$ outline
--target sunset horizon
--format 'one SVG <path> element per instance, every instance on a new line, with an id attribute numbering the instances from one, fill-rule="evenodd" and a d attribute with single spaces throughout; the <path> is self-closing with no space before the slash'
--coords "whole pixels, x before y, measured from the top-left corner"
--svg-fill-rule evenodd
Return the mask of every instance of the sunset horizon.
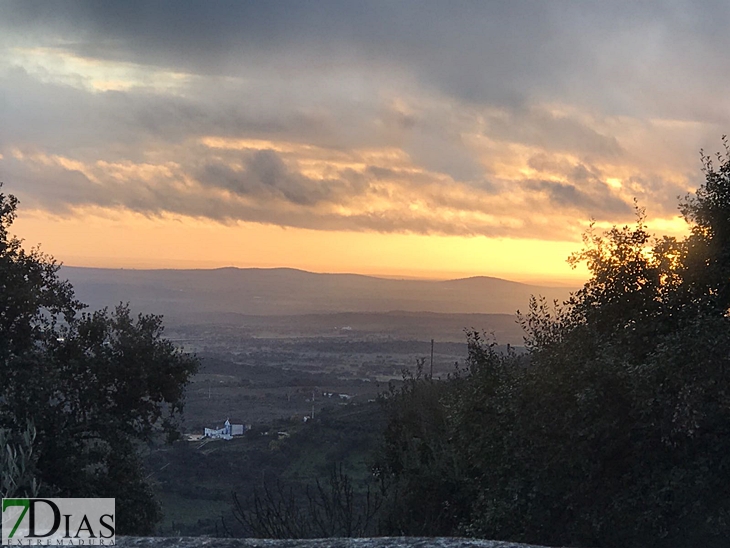
<path id="1" fill-rule="evenodd" d="M 197 269 L 206 270 L 230 267 L 271 269 L 276 268 L 290 268 L 319 273 L 357 274 L 377 277 L 440 280 L 485 276 L 538 285 L 582 285 L 587 275 L 584 268 L 572 269 L 567 262 L 567 257 L 580 249 L 580 242 L 556 242 L 500 240 L 489 240 L 483 237 L 453 238 L 419 235 L 374 235 L 359 233 L 329 233 L 312 235 L 298 229 L 286 229 L 276 255 L 261 249 L 260 254 L 267 257 L 258 260 L 247 258 L 245 249 L 234 251 L 228 250 L 210 257 L 211 250 L 203 242 L 184 250 L 173 246 L 170 235 L 161 230 L 157 238 L 147 241 L 152 246 L 163 246 L 147 255 L 139 253 L 138 246 L 152 230 L 144 226 L 136 237 L 130 237 L 130 225 L 117 226 L 97 234 L 89 234 L 83 223 L 77 221 L 59 220 L 52 230 L 48 230 L 48 221 L 34 223 L 33 215 L 24 215 L 22 204 L 12 231 L 29 247 L 36 247 L 66 266 L 93 268 L 152 270 L 165 269 Z M 328 240 L 325 247 L 338 246 L 345 256 L 338 255 L 339 262 L 324 257 L 314 261 L 311 252 L 299 244 L 308 237 Z M 80 239 L 92 240 L 89 246 L 104 252 L 105 241 L 115 229 L 119 232 L 117 254 L 79 256 L 74 248 Z M 278 227 L 252 227 L 256 231 L 283 231 Z M 235 230 L 229 227 L 218 228 L 213 225 L 203 232 L 218 229 L 229 234 Z M 530 269 L 536 255 L 540 257 L 538 268 Z M 349 248 L 358 252 L 356 258 L 343 252 Z M 370 245 L 357 246 L 358 240 L 368 240 Z M 443 245 L 434 247 L 433 239 L 441 239 Z M 378 245 L 371 244 L 379 236 L 383 241 Z M 155 224 L 155 220 L 144 220 L 143 224 Z M 521 244 L 527 251 L 518 253 Z M 495 255 L 503 257 L 501 261 L 495 261 Z M 7 184 L 2 190 L 9 194 Z"/>
<path id="2" fill-rule="evenodd" d="M 214 10 L 195 3 L 114 5 L 76 2 L 66 8 L 30 2 L 0 3 L 0 80 L 3 133 L 0 142 L 0 176 L 4 191 L 21 199 L 15 233 L 68 265 L 120 268 L 294 267 L 312 271 L 444 279 L 480 275 L 533 282 L 583 283 L 588 271 L 567 265 L 567 256 L 582 249 L 581 236 L 593 221 L 598 231 L 635 222 L 634 201 L 646 210 L 649 229 L 658 235 L 683 236 L 689 230 L 677 211 L 678 198 L 696 189 L 702 178 L 699 149 L 713 154 L 730 124 L 720 73 L 706 73 L 718 50 L 699 29 L 718 20 L 680 3 L 662 10 L 627 4 L 620 10 L 569 3 L 463 4 L 459 10 L 437 3 L 427 5 L 324 3 L 309 8 L 300 4 L 219 3 Z"/>
<path id="3" fill-rule="evenodd" d="M 0 458 L 4 545 L 36 542 L 154 548 L 494 547 L 723 548 L 730 537 L 730 500 L 725 483 L 730 455 L 730 215 L 730 1 L 436 0 L 0 0 Z"/>

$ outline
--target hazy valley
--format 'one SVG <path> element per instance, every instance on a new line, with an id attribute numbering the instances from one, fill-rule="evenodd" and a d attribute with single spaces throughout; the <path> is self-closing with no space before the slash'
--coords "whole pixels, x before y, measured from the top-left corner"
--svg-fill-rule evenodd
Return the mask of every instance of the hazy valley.
<path id="1" fill-rule="evenodd" d="M 395 311 L 461 314 L 514 314 L 517 309 L 525 307 L 530 295 L 543 295 L 549 300 L 566 298 L 569 289 L 531 285 L 483 276 L 443 281 L 390 279 L 351 274 L 322 274 L 287 268 L 257 269 L 224 268 L 209 270 L 147 270 L 79 268 L 64 266 L 61 274 L 72 282 L 80 299 L 94 308 L 113 305 L 121 301 L 129 302 L 135 309 L 164 314 L 169 322 L 196 320 L 216 323 L 229 320 L 227 315 L 265 315 L 316 314 L 342 312 L 390 312 Z"/>
<path id="2" fill-rule="evenodd" d="M 93 310 L 127 301 L 134 312 L 163 314 L 168 338 L 184 349 L 202 357 L 202 368 L 189 388 L 186 430 L 197 431 L 212 421 L 222 421 L 227 415 L 238 420 L 253 422 L 311 412 L 311 392 L 345 393 L 355 401 L 371 399 L 392 380 L 401 378 L 403 368 L 413 368 L 420 357 L 431 365 L 430 342 L 434 338 L 433 375 L 446 377 L 466 356 L 466 330 L 482 331 L 502 345 L 521 346 L 523 336 L 514 311 L 525 308 L 531 295 L 541 294 L 549 299 L 565 299 L 569 294 L 566 288 L 538 287 L 485 276 L 447 281 L 398 280 L 348 274 L 320 274 L 291 269 L 139 270 L 62 267 L 61 274 L 73 283 L 78 298 Z M 315 407 L 330 403 L 316 396 Z"/>
<path id="3" fill-rule="evenodd" d="M 551 299 L 566 299 L 568 289 L 526 285 L 496 278 L 482 277 L 445 281 L 397 280 L 347 274 L 317 274 L 293 269 L 125 270 L 62 267 L 61 275 L 71 281 L 79 299 L 93 310 L 128 302 L 134 312 L 164 314 L 167 337 L 180 347 L 201 357 L 201 369 L 187 388 L 184 433 L 200 434 L 205 427 L 220 427 L 224 420 L 251 425 L 256 435 L 229 442 L 186 442 L 152 449 L 147 458 L 166 517 L 160 532 L 215 533 L 222 525 L 220 515 L 226 514 L 230 526 L 230 490 L 246 493 L 268 476 L 303 484 L 325 476 L 332 462 L 344 463 L 348 472 L 358 477 L 366 469 L 383 422 L 376 398 L 401 379 L 404 368 L 413 370 L 420 358 L 430 373 L 433 338 L 433 376 L 443 378 L 463 364 L 467 355 L 466 330 L 481 331 L 501 345 L 521 346 L 523 335 L 514 312 L 527 306 L 530 295 L 539 294 Z M 315 425 L 304 425 L 304 418 L 313 412 L 320 418 Z M 224 479 L 211 471 L 217 469 L 236 470 Z M 256 462 L 254 468 L 238 466 L 241 462 Z M 204 499 L 206 512 L 196 510 Z M 292 439 L 279 440 L 281 431 Z"/>

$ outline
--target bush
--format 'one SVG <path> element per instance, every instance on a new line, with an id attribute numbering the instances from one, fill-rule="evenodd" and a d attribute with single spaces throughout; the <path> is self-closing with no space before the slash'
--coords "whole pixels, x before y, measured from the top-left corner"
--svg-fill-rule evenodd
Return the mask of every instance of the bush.
<path id="1" fill-rule="evenodd" d="M 1 473 L 0 484 L 0 498 L 25 498 L 38 496 L 39 486 L 36 474 L 37 453 L 33 452 L 36 436 L 36 429 L 29 423 L 21 435 L 14 435 L 9 429 L 0 429 L 0 469 Z"/>
<path id="2" fill-rule="evenodd" d="M 84 306 L 75 299 L 71 285 L 58 277 L 59 264 L 37 250 L 25 251 L 20 240 L 8 234 L 16 213 L 17 199 L 0 193 L 0 428 L 11 443 L 3 448 L 4 489 L 35 492 L 39 486 L 43 496 L 76 497 L 116 497 L 119 534 L 150 532 L 160 512 L 144 476 L 137 452 L 138 445 L 162 434 L 174 439 L 183 403 L 184 388 L 198 361 L 179 351 L 164 338 L 161 318 L 150 314 L 133 317 L 128 307 L 121 305 L 113 311 L 82 313 Z M 35 429 L 19 435 L 30 422 Z"/>
<path id="3" fill-rule="evenodd" d="M 642 210 L 637 208 L 637 223 L 600 234 L 590 230 L 584 237 L 585 248 L 569 260 L 587 263 L 592 277 L 563 305 L 533 298 L 526 314 L 520 316 L 529 353 L 526 358 L 500 354 L 474 334 L 470 337 L 468 370 L 442 384 L 417 374 L 389 398 L 390 419 L 379 469 L 390 481 L 394 512 L 391 532 L 406 534 L 470 535 L 542 544 L 623 547 L 724 546 L 730 531 L 730 494 L 724 485 L 730 465 L 730 196 L 730 155 L 727 150 L 717 169 L 704 157 L 705 184 L 680 207 L 692 230 L 687 239 L 653 238 L 647 231 Z"/>

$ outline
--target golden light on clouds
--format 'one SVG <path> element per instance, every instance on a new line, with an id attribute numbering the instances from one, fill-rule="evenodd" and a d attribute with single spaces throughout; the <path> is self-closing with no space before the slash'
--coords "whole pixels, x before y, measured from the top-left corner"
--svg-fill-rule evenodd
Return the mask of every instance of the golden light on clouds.
<path id="1" fill-rule="evenodd" d="M 239 222 L 232 227 L 198 219 L 167 215 L 153 219 L 142 215 L 91 208 L 77 211 L 73 217 L 49 217 L 44 211 L 24 211 L 14 227 L 28 245 L 42 244 L 41 249 L 73 266 L 125 268 L 212 268 L 221 266 L 264 267 L 285 266 L 320 272 L 354 272 L 376 275 L 447 279 L 483 274 L 530 282 L 544 282 L 576 284 L 585 278 L 585 271 L 571 269 L 564 259 L 577 248 L 575 242 L 550 242 L 501 238 L 383 234 L 364 232 L 318 231 Z"/>
<path id="2" fill-rule="evenodd" d="M 606 198 L 630 200 L 637 187 L 631 178 L 637 170 L 629 164 L 596 164 L 589 173 L 577 156 L 532 145 L 492 143 L 490 154 L 480 159 L 492 175 L 489 191 L 418 166 L 406 151 L 393 147 L 339 150 L 287 141 L 203 136 L 196 141 L 206 149 L 218 151 L 213 187 L 178 160 L 183 143 L 166 154 L 159 148 L 149 161 L 84 161 L 60 155 L 14 149 L 11 156 L 23 164 L 77 173 L 106 193 L 132 196 L 127 200 L 154 203 L 155 196 L 197 201 L 199 207 L 175 213 L 173 204 L 137 213 L 122 204 L 76 205 L 49 217 L 40 210 L 24 214 L 20 225 L 27 240 L 41 242 L 54 255 L 74 265 L 141 268 L 239 266 L 286 266 L 316 271 L 353 272 L 396 276 L 453 277 L 482 274 L 532 281 L 578 281 L 586 276 L 584 270 L 570 270 L 564 259 L 579 248 L 579 233 L 587 227 L 590 217 L 577 218 L 570 208 L 564 213 L 549 203 L 562 197 L 554 192 L 565 192 L 566 206 L 581 207 Z M 290 180 L 293 190 L 311 192 L 319 185 L 334 197 L 311 203 L 288 199 L 278 180 Z M 280 221 L 246 222 L 236 218 L 240 211 L 260 211 L 262 195 L 278 212 Z M 377 226 L 343 231 L 338 220 L 361 219 L 405 224 L 398 230 L 378 230 Z M 657 217 L 650 225 L 665 234 L 680 235 L 687 231 L 682 219 Z M 600 194 L 578 194 L 570 180 L 576 170 L 582 170 Z M 301 216 L 304 205 L 307 211 L 332 226 L 317 230 L 288 222 Z M 250 176 L 250 160 L 258 153 L 275 162 L 264 166 L 262 174 Z M 217 184 L 219 178 L 232 178 L 231 187 Z M 210 214 L 226 210 L 230 212 L 215 220 Z M 611 220 L 597 222 L 598 227 L 609 227 Z M 439 227 L 451 227 L 453 234 L 443 233 Z M 423 233 L 408 228 L 423 225 Z M 361 179 L 348 182 L 353 173 Z"/>
<path id="3" fill-rule="evenodd" d="M 697 150 L 714 151 L 729 122 L 724 75 L 707 69 L 725 62 L 714 41 L 690 51 L 673 42 L 664 56 L 640 26 L 622 31 L 618 46 L 607 31 L 614 16 L 595 5 L 573 20 L 550 2 L 523 13 L 517 3 L 482 5 L 456 24 L 447 7 L 404 15 L 400 2 L 383 6 L 352 33 L 352 13 L 346 2 L 311 21 L 315 33 L 287 12 L 270 12 L 268 4 L 218 6 L 225 16 L 206 19 L 185 5 L 175 12 L 175 32 L 167 32 L 171 14 L 150 5 L 141 26 L 104 15 L 107 8 L 67 10 L 50 6 L 40 20 L 20 4 L 0 9 L 0 87 L 4 112 L 0 159 L 4 190 L 20 197 L 19 232 L 69 263 L 108 266 L 290 266 L 314 270 L 445 277 L 482 274 L 521 278 L 581 278 L 563 262 L 579 246 L 581 233 L 593 219 L 599 227 L 632 223 L 634 199 L 647 210 L 649 226 L 656 232 L 682 236 L 688 228 L 677 216 L 677 197 L 692 191 L 702 180 Z M 636 4 L 636 21 L 660 19 L 673 35 L 693 44 L 706 37 Z M 655 51 L 648 66 L 630 52 Z"/>

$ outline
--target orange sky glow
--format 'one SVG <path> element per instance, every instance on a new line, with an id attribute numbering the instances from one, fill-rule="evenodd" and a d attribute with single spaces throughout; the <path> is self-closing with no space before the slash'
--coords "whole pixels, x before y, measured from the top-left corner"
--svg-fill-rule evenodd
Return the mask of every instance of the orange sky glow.
<path id="1" fill-rule="evenodd" d="M 72 217 L 48 217 L 41 211 L 25 212 L 15 227 L 29 245 L 41 243 L 41 249 L 71 266 L 122 268 L 215 268 L 225 266 L 266 268 L 284 266 L 317 272 L 352 272 L 378 276 L 448 279 L 478 275 L 489 275 L 520 281 L 575 285 L 585 279 L 585 269 L 571 269 L 564 259 L 577 248 L 576 242 L 547 242 L 539 240 L 496 238 L 330 231 L 326 232 L 241 222 L 231 226 L 193 219 L 149 218 L 133 214 L 105 213 L 87 213 Z"/>
<path id="2" fill-rule="evenodd" d="M 592 220 L 601 229 L 633 222 L 635 201 L 647 210 L 649 225 L 657 234 L 684 235 L 688 229 L 676 210 L 678 199 L 702 183 L 698 150 L 715 151 L 730 123 L 722 75 L 703 78 L 716 59 L 684 22 L 699 15 L 680 3 L 664 12 L 634 7 L 625 19 L 598 8 L 558 2 L 538 7 L 485 5 L 467 15 L 416 13 L 399 4 L 359 13 L 358 32 L 352 32 L 352 15 L 346 3 L 314 18 L 303 6 L 272 16 L 266 6 L 224 6 L 231 13 L 203 18 L 180 9 L 174 32 L 165 25 L 169 14 L 149 8 L 143 16 L 151 23 L 142 30 L 122 19 L 109 26 L 102 9 L 36 14 L 15 3 L 0 14 L 0 109 L 4 130 L 0 140 L 0 181 L 22 201 L 14 232 L 69 265 L 120 268 L 294 267 L 312 271 L 444 279 L 483 275 L 533 282 L 576 285 L 588 276 L 584 268 L 571 269 L 565 258 L 581 248 L 581 235 Z M 514 41 L 516 24 L 531 31 Z"/>

